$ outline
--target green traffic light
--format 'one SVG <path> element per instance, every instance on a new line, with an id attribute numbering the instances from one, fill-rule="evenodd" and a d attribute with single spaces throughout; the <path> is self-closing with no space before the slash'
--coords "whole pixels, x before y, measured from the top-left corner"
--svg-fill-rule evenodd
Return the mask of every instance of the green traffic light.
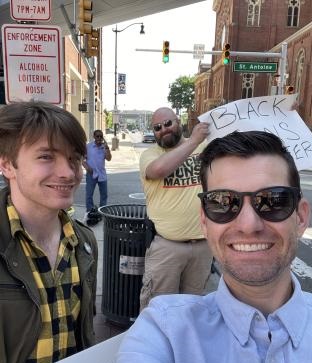
<path id="1" fill-rule="evenodd" d="M 163 58 L 163 63 L 168 63 L 169 61 L 169 56 L 168 55 L 164 55 Z"/>
<path id="2" fill-rule="evenodd" d="M 227 58 L 224 58 L 223 61 L 223 65 L 228 65 L 230 62 L 231 61 Z"/>

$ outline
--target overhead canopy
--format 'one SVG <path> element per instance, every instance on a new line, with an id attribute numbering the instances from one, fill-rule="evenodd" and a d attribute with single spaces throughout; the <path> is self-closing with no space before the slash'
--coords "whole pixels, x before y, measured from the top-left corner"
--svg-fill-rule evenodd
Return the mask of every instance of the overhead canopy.
<path id="1" fill-rule="evenodd" d="M 148 15 L 163 11 L 172 9 L 202 1 L 203 0 L 93 0 L 93 27 L 97 28 Z M 52 6 L 52 16 L 51 21 L 46 25 L 51 24 L 61 26 L 63 35 L 69 35 L 69 30 L 61 10 L 61 5 L 64 5 L 66 11 L 69 17 L 71 23 L 75 23 L 75 16 L 78 20 L 79 6 L 79 0 L 76 0 L 76 17 L 74 10 L 74 0 L 51 0 Z M 14 22 L 10 16 L 9 0 L 0 0 L 0 25 Z"/>

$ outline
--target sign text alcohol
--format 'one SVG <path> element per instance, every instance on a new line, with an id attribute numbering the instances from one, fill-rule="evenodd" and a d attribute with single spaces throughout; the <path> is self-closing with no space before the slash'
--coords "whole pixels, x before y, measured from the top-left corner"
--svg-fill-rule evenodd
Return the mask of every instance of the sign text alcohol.
<path id="1" fill-rule="evenodd" d="M 7 103 L 19 101 L 38 100 L 45 101 L 54 104 L 62 104 L 61 51 L 61 32 L 59 27 L 30 25 L 6 24 L 2 27 L 3 56 L 6 99 Z"/>

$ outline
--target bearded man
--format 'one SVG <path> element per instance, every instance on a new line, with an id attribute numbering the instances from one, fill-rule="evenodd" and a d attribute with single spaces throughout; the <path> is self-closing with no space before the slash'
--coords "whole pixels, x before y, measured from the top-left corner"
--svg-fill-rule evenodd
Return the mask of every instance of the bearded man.
<path id="1" fill-rule="evenodd" d="M 143 285 L 140 296 L 140 310 L 144 308 L 152 297 L 163 294 L 188 293 L 202 295 L 207 292 L 207 286 L 211 268 L 212 255 L 201 230 L 198 216 L 200 205 L 197 195 L 202 189 L 199 176 L 200 164 L 198 157 L 206 145 L 204 141 L 209 134 L 208 124 L 200 123 L 194 127 L 190 138 L 185 138 L 182 133 L 182 126 L 179 119 L 172 109 L 163 107 L 155 111 L 152 118 L 152 126 L 157 144 L 151 147 L 142 153 L 140 161 L 140 174 L 146 199 L 148 217 L 154 223 L 155 235 L 145 255 L 145 270 L 143 278 Z"/>

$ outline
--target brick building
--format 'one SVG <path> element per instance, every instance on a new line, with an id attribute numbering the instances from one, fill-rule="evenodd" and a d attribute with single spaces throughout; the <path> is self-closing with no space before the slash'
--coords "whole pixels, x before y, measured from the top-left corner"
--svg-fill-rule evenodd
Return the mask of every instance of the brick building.
<path id="1" fill-rule="evenodd" d="M 229 43 L 232 51 L 267 52 L 280 52 L 282 43 L 287 42 L 288 47 L 287 56 L 286 85 L 292 85 L 295 92 L 299 93 L 298 99 L 299 107 L 298 111 L 310 128 L 312 128 L 312 74 L 310 69 L 311 59 L 312 25 L 311 21 L 312 15 L 312 2 L 308 0 L 213 0 L 213 9 L 216 13 L 216 25 L 214 50 L 222 50 L 224 43 Z M 234 60 L 245 61 L 277 61 L 277 59 L 266 59 L 248 58 L 240 56 L 231 56 L 231 63 L 227 66 L 223 66 L 220 55 L 213 55 L 211 66 L 206 69 L 200 66 L 195 83 L 195 113 L 200 114 L 221 104 L 230 102 L 237 99 L 254 97 L 272 94 L 276 80 L 273 74 L 267 73 L 241 73 L 232 71 L 232 65 Z"/>
<path id="2" fill-rule="evenodd" d="M 89 90 L 88 75 L 86 67 L 82 60 L 82 58 L 70 36 L 65 36 L 63 39 L 64 63 L 64 77 L 63 81 L 64 89 L 64 108 L 74 114 L 76 118 L 80 121 L 87 135 L 91 138 L 89 131 Z M 105 133 L 106 125 L 105 114 L 103 109 L 101 89 L 102 58 L 101 55 L 101 43 L 100 41 L 99 52 L 99 56 L 92 58 L 93 60 L 96 72 L 95 87 L 95 97 L 94 104 L 95 108 L 93 129 L 102 129 Z M 79 110 L 79 104 L 83 103 L 85 103 L 87 108 L 85 112 Z"/>

